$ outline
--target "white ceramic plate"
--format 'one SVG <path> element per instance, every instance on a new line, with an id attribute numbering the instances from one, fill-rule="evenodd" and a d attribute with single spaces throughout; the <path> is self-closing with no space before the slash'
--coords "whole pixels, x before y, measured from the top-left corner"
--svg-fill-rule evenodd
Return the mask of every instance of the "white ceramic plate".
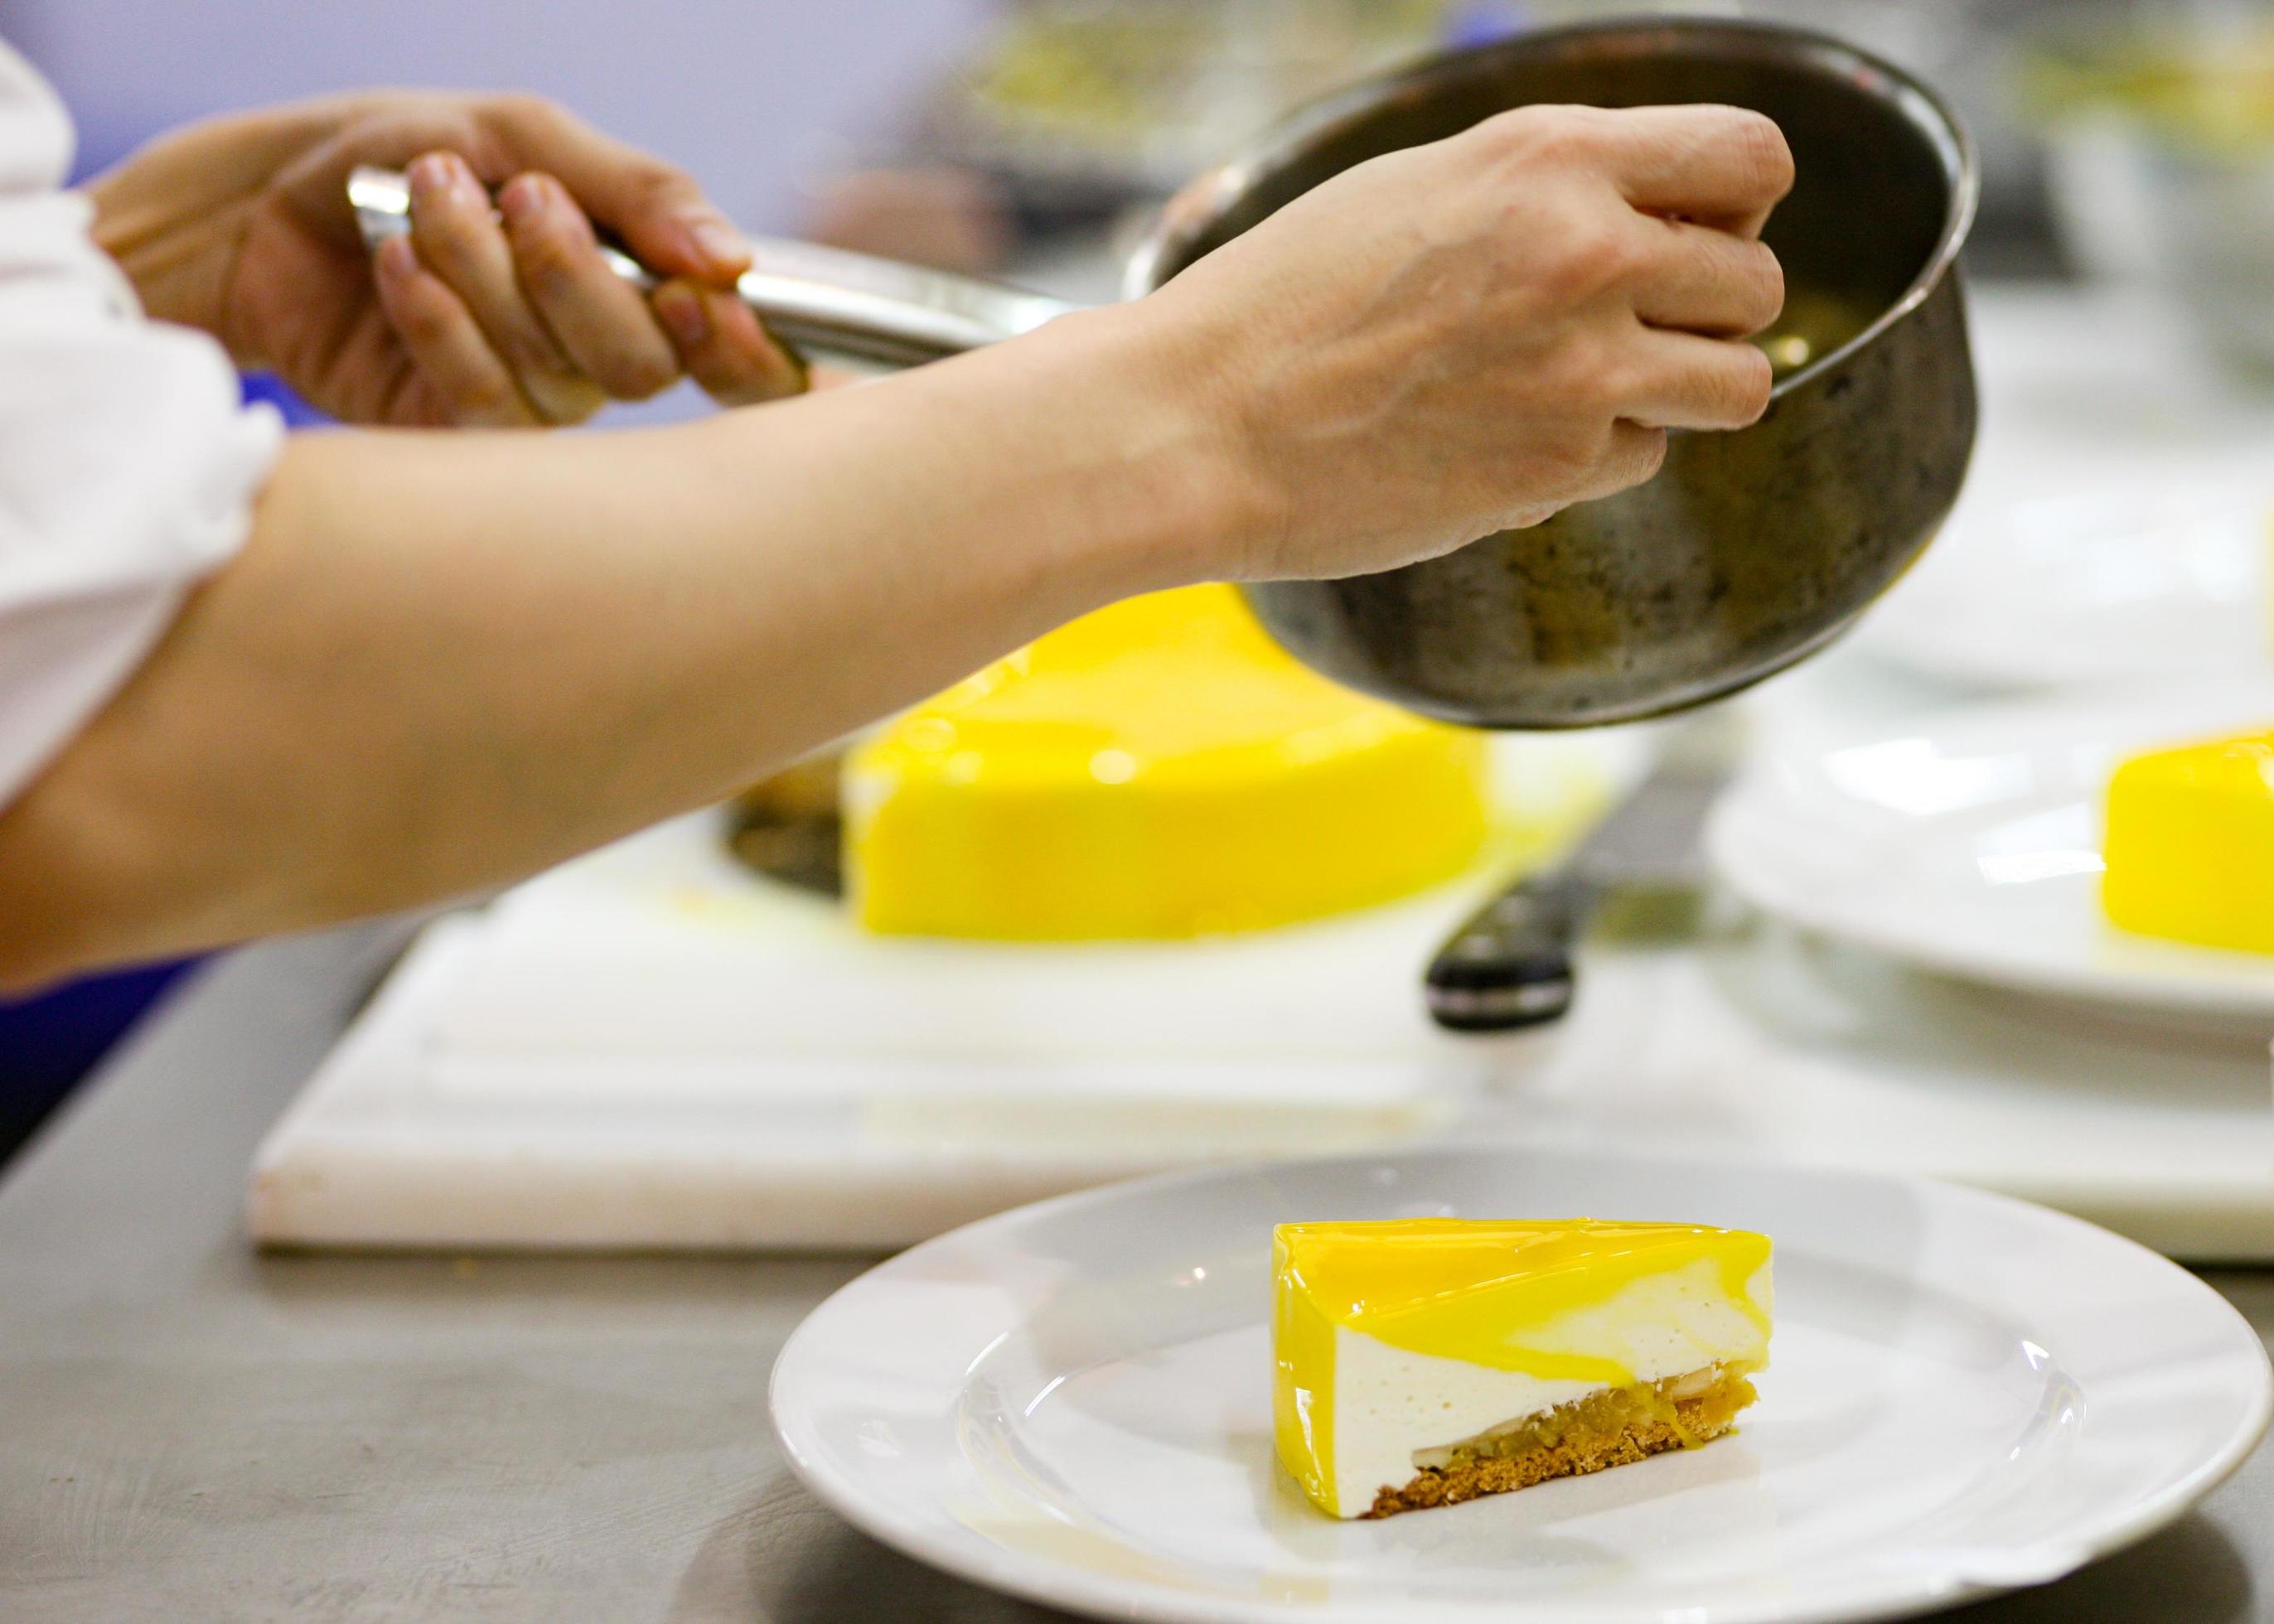
<path id="1" fill-rule="evenodd" d="M 2274 673 L 2274 596 L 2268 590 L 2270 500 L 2261 488 L 2160 483 L 2140 488 L 2047 489 L 2013 500 L 1985 491 L 1971 495 L 1916 568 L 1858 628 L 1858 644 L 1915 673 L 1969 687 L 2006 690 L 2218 676 L 2248 678 Z"/>
<path id="2" fill-rule="evenodd" d="M 2274 725 L 2274 682 L 2261 678 L 2123 697 L 2101 693 L 1958 708 L 1921 718 L 1898 733 L 1827 749 L 1773 756 L 1750 771 L 1718 807 L 1707 840 L 1717 867 L 1740 893 L 1762 909 L 1807 928 L 1954 974 L 2004 987 L 2199 1020 L 2274 1023 L 2274 959 L 2159 941 L 2116 930 L 2100 912 L 2100 805 L 2107 778 L 2121 756 L 2150 747 Z"/>
<path id="3" fill-rule="evenodd" d="M 823 1304 L 789 1341 L 772 1377 L 774 1424 L 797 1473 L 826 1503 L 885 1543 L 979 1583 L 1101 1617 L 1168 1620 L 1683 1620 L 1687 1624 L 1889 1617 L 2054 1577 L 2170 1522 L 2244 1459 L 2269 1418 L 2268 1361 L 2249 1327 L 2200 1281 L 2142 1248 L 2049 1210 L 1954 1187 L 1864 1176 L 1487 1146 L 1178 1177 L 1060 1199 L 969 1226 L 881 1265 Z M 1269 1232 L 1278 1221 L 1433 1214 L 1541 1216 L 1576 1214 L 1753 1227 L 1775 1237 L 1778 1300 L 1772 1366 L 1737 1435 L 1698 1451 L 1385 1522 L 1337 1523 L 1314 1511 L 1276 1465 L 1269 1425 Z"/>

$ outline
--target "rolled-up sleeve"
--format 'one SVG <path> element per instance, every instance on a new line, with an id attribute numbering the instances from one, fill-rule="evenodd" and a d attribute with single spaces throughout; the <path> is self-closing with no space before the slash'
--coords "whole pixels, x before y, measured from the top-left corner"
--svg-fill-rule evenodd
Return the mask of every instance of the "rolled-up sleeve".
<path id="1" fill-rule="evenodd" d="M 0 43 L 0 807 L 14 797 L 124 682 L 162 635 L 191 585 L 224 563 L 245 540 L 253 501 L 282 444 L 282 425 L 271 410 L 242 406 L 237 380 L 225 353 L 205 335 L 144 320 L 117 267 L 91 243 L 87 200 L 58 190 L 70 163 L 70 127 L 52 94 L 22 60 Z"/>

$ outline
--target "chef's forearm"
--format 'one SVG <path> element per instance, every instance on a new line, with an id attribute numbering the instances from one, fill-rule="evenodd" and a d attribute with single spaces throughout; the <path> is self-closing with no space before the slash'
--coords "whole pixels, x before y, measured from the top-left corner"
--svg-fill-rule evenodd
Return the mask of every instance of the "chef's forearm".
<path id="1" fill-rule="evenodd" d="M 296 441 L 269 485 L 244 555 L 201 590 L 136 678 L 0 822 L 0 980 L 19 983 L 92 963 L 170 952 L 415 904 L 506 881 L 736 787 L 767 769 L 945 683 L 1064 619 L 1127 593 L 1201 576 L 1262 516 L 1140 323 L 1110 312 L 1063 323 L 1038 341 L 862 388 L 666 430 L 593 437 L 329 435 Z"/>

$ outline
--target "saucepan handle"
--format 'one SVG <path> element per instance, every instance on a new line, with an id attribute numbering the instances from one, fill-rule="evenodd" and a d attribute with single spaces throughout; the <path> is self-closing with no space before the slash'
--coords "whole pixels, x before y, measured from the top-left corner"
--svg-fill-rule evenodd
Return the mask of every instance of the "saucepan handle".
<path id="1" fill-rule="evenodd" d="M 753 265 L 740 279 L 737 291 L 779 339 L 803 352 L 894 365 L 915 365 L 1017 336 L 1079 307 L 1046 295 L 883 259 L 791 240 L 752 237 Z M 410 229 L 408 179 L 399 172 L 364 166 L 352 172 L 348 194 L 364 237 L 373 248 Z M 644 290 L 657 284 L 654 274 L 616 246 L 603 245 L 602 253 L 616 274 Z"/>

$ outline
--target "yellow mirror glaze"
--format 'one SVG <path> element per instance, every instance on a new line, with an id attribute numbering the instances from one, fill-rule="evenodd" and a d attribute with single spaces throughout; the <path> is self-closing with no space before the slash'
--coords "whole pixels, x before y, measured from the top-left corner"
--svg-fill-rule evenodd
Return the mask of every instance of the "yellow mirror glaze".
<path id="1" fill-rule="evenodd" d="M 1397 1349 L 1540 1379 L 1625 1387 L 1636 1378 L 1623 1365 L 1585 1347 L 1585 1311 L 1605 1304 L 1638 1281 L 1705 1266 L 1765 1346 L 1770 1327 L 1768 1307 L 1753 1295 L 1756 1278 L 1772 1257 L 1772 1242 L 1763 1234 L 1690 1226 L 1573 1220 L 1559 1222 L 1414 1219 L 1284 1224 L 1276 1229 L 1274 1243 L 1275 1440 L 1282 1460 L 1314 1501 L 1337 1515 L 1333 1395 L 1337 1330 L 1345 1327 Z"/>
<path id="2" fill-rule="evenodd" d="M 1638 1277 L 1671 1271 L 1703 1259 L 1714 1264 L 1729 1295 L 1747 1302 L 1746 1283 L 1770 1255 L 1771 1242 L 1759 1234 L 1690 1226 L 1592 1221 L 1525 1222 L 1415 1219 L 1279 1226 L 1275 1238 L 1281 1289 L 1301 1294 L 1326 1322 L 1351 1327 L 1395 1347 L 1549 1379 L 1629 1381 L 1630 1372 L 1538 1342 L 1534 1334 L 1581 1308 L 1607 1300 Z M 1765 1333 L 1768 1317 L 1749 1310 Z"/>
<path id="3" fill-rule="evenodd" d="M 856 917 L 877 932 L 1016 939 L 1180 937 L 1273 926 L 1393 899 L 1455 876 L 1477 858 L 1487 835 L 1489 807 L 1486 741 L 1344 690 L 1308 672 L 1269 640 L 1230 586 L 1203 586 L 1132 599 L 1071 623 L 901 718 L 850 756 L 845 779 L 848 876 Z"/>
<path id="4" fill-rule="evenodd" d="M 2112 777 L 2105 817 L 2103 905 L 2113 924 L 2142 934 L 2232 950 L 2274 953 L 2274 733 L 2257 733 L 2152 752 L 2124 762 Z"/>

